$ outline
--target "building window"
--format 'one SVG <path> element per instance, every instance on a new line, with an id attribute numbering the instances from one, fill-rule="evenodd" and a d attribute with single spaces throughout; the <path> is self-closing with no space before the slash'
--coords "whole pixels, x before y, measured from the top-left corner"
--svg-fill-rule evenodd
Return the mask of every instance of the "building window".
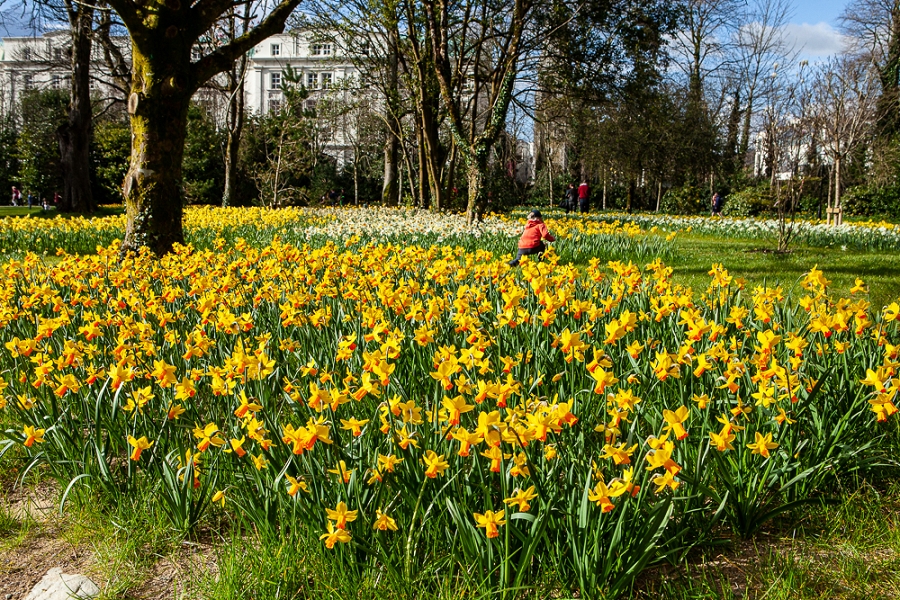
<path id="1" fill-rule="evenodd" d="M 58 75 L 53 74 L 51 80 L 51 88 L 57 91 L 60 87 L 60 79 L 59 75 Z"/>
<path id="2" fill-rule="evenodd" d="M 26 46 L 22 50 L 21 54 L 24 61 L 30 61 L 31 59 L 31 48 Z"/>
<path id="3" fill-rule="evenodd" d="M 270 98 L 269 101 L 269 113 L 279 112 L 281 105 L 281 99 L 277 98 Z"/>
<path id="4" fill-rule="evenodd" d="M 270 81 L 272 89 L 279 89 L 281 85 L 281 72 L 270 73 Z"/>
<path id="5" fill-rule="evenodd" d="M 279 44 L 271 44 L 271 56 L 280 56 L 281 45 Z"/>
<path id="6" fill-rule="evenodd" d="M 330 87 L 332 83 L 332 73 L 321 73 L 321 85 L 324 90 Z"/>
<path id="7" fill-rule="evenodd" d="M 307 73 L 306 83 L 306 87 L 310 89 L 318 89 L 318 73 Z"/>
<path id="8" fill-rule="evenodd" d="M 32 89 L 33 87 L 33 75 L 31 74 L 25 74 L 23 77 L 23 85 L 25 89 Z"/>
<path id="9" fill-rule="evenodd" d="M 315 43 L 311 45 L 311 50 L 310 54 L 313 56 L 331 56 L 331 44 L 321 43 Z"/>
<path id="10" fill-rule="evenodd" d="M 370 52 L 369 44 L 369 40 L 361 40 L 359 44 L 359 54 L 364 56 L 368 56 Z"/>
<path id="11" fill-rule="evenodd" d="M 59 61 L 62 60 L 62 52 L 61 48 L 54 48 L 53 52 L 53 56 L 55 61 Z"/>

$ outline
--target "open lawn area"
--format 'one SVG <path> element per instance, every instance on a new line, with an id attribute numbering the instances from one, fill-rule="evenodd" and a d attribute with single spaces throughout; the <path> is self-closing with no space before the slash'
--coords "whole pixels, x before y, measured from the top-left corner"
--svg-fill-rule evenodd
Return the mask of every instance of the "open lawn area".
<path id="1" fill-rule="evenodd" d="M 831 230 L 807 222 L 790 252 L 777 254 L 766 222 L 669 218 L 655 215 L 544 216 L 556 240 L 542 258 L 508 266 L 525 222 L 520 213 L 494 215 L 471 227 L 462 216 L 401 209 L 283 209 L 191 207 L 185 213 L 186 246 L 165 257 L 119 253 L 123 215 L 42 219 L 27 216 L 0 220 L 0 496 L 0 598 L 19 599 L 53 566 L 90 576 L 106 598 L 377 598 L 381 599 L 522 598 L 894 598 L 900 585 L 900 488 L 896 483 L 900 430 L 897 371 L 900 366 L 900 232 L 890 225 L 862 223 Z"/>
<path id="2" fill-rule="evenodd" d="M 687 233 L 678 237 L 674 257 L 667 262 L 673 267 L 676 279 L 697 289 L 705 289 L 709 279 L 708 272 L 712 264 L 720 263 L 733 275 L 744 279 L 749 287 L 760 285 L 780 285 L 789 293 L 813 265 L 823 271 L 831 282 L 833 291 L 840 295 L 847 295 L 859 277 L 867 284 L 872 305 L 885 305 L 900 298 L 900 250 L 855 250 L 830 247 L 816 247 L 798 242 L 786 255 L 775 252 L 776 244 L 759 240 L 719 239 L 710 236 Z"/>

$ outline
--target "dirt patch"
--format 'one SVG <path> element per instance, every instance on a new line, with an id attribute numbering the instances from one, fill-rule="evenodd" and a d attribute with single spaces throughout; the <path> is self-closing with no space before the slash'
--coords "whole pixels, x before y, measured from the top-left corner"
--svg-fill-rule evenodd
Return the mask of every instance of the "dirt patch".
<path id="1" fill-rule="evenodd" d="M 635 583 L 635 595 L 639 598 L 658 598 L 661 589 L 667 582 L 684 581 L 687 588 L 705 589 L 713 597 L 756 598 L 765 591 L 758 572 L 760 565 L 771 552 L 783 554 L 789 551 L 791 540 L 761 533 L 756 540 L 731 540 L 719 550 L 708 548 L 689 552 L 685 560 L 677 565 L 664 564 L 649 569 L 640 575 Z"/>
<path id="2" fill-rule="evenodd" d="M 215 550 L 211 544 L 203 543 L 185 542 L 170 556 L 160 558 L 154 565 L 141 586 L 130 591 L 132 597 L 143 600 L 161 600 L 200 598 L 200 591 L 196 588 L 200 577 L 216 573 Z"/>
<path id="3" fill-rule="evenodd" d="M 86 549 L 75 546 L 66 540 L 63 534 L 64 523 L 58 515 L 57 491 L 54 485 L 49 483 L 33 487 L 13 486 L 11 482 L 4 482 L 0 488 L 0 498 L 8 515 L 17 524 L 0 537 L 0 600 L 17 600 L 25 597 L 39 580 L 53 567 L 59 567 L 66 573 L 83 574 L 91 564 L 91 555 Z"/>
<path id="4" fill-rule="evenodd" d="M 22 542 L 16 545 L 13 549 L 0 553 L 0 598 L 15 600 L 25 597 L 38 581 L 53 567 L 60 567 L 66 574 L 84 573 L 91 562 L 90 555 L 71 545 L 52 530 L 42 530 L 35 534 L 28 534 Z"/>

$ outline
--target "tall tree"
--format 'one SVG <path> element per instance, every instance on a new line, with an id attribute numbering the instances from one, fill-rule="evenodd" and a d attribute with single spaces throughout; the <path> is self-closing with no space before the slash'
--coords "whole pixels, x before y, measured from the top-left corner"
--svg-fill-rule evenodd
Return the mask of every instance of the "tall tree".
<path id="1" fill-rule="evenodd" d="M 472 223 L 485 207 L 485 179 L 492 149 L 503 130 L 514 90 L 514 86 L 527 45 L 525 38 L 533 21 L 535 3 L 531 0 L 513 0 L 510 4 L 491 0 L 465 0 L 461 3 L 452 3 L 447 0 L 423 0 L 431 46 L 433 66 L 443 102 L 448 112 L 451 136 L 465 167 L 468 185 L 467 220 Z M 459 94 L 468 92 L 458 83 L 465 78 L 471 78 L 473 86 L 471 120 L 467 123 Z M 484 108 L 480 106 L 482 92 Z"/>
<path id="2" fill-rule="evenodd" d="M 880 92 L 877 96 L 872 158 L 872 179 L 879 184 L 896 184 L 900 179 L 900 0 L 852 0 L 847 6 L 842 16 L 842 31 L 852 43 L 851 50 L 858 54 L 877 69 Z"/>
<path id="3" fill-rule="evenodd" d="M 832 58 L 821 66 L 814 80 L 816 128 L 821 133 L 823 150 L 832 162 L 833 195 L 828 204 L 840 213 L 841 206 L 842 174 L 850 157 L 869 130 L 877 101 L 874 91 L 876 75 L 870 64 L 860 57 L 844 55 Z"/>
<path id="4" fill-rule="evenodd" d="M 281 0 L 274 4 L 264 2 L 255 6 L 260 13 L 268 13 L 257 24 L 235 39 L 193 60 L 192 55 L 198 41 L 225 14 L 241 3 L 235 0 L 146 0 L 140 3 L 129 0 L 109 0 L 109 4 L 118 14 L 127 28 L 132 41 L 132 71 L 128 109 L 132 131 L 131 162 L 123 187 L 126 202 L 127 224 L 122 251 L 133 251 L 145 246 L 159 255 L 170 252 L 175 244 L 184 242 L 182 222 L 183 208 L 182 167 L 188 110 L 192 96 L 207 80 L 231 67 L 236 59 L 269 36 L 283 31 L 286 20 L 301 0 Z"/>
<path id="5" fill-rule="evenodd" d="M 93 212 L 95 207 L 89 174 L 92 115 L 90 80 L 90 70 L 93 38 L 94 8 L 93 4 L 77 2 L 73 0 L 63 0 L 63 7 L 69 22 L 71 39 L 71 86 L 67 121 L 57 129 L 56 134 L 59 147 L 64 186 L 60 211 Z"/>
<path id="6" fill-rule="evenodd" d="M 900 131 L 900 116 L 897 111 L 900 106 L 900 0 L 853 0 L 846 8 L 842 16 L 843 32 L 849 36 L 855 43 L 857 51 L 865 55 L 877 66 L 881 88 L 877 111 L 878 119 L 876 132 L 879 137 L 891 137 Z"/>
<path id="7" fill-rule="evenodd" d="M 745 105 L 738 152 L 738 158 L 742 165 L 746 159 L 750 143 L 752 121 L 760 102 L 767 99 L 759 97 L 766 88 L 763 84 L 764 80 L 776 70 L 779 64 L 783 65 L 791 63 L 796 56 L 795 48 L 784 38 L 784 25 L 788 22 L 791 12 L 791 6 L 788 0 L 753 0 L 748 6 L 742 17 L 742 22 L 735 34 L 737 57 L 737 77 L 742 83 L 741 89 L 745 100 Z"/>
<path id="8" fill-rule="evenodd" d="M 227 100 L 224 185 L 222 205 L 229 206 L 235 204 L 239 164 L 239 152 L 244 124 L 245 114 L 245 82 L 249 58 L 245 52 L 225 71 Z M 250 2 L 245 2 L 241 11 L 236 10 L 229 14 L 225 26 L 228 41 L 235 40 L 250 27 Z"/>

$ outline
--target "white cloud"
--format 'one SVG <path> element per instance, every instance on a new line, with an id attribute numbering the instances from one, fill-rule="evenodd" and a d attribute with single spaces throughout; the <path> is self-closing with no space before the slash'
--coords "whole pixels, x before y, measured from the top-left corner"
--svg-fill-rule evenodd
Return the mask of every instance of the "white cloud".
<path id="1" fill-rule="evenodd" d="M 845 44 L 844 37 L 826 22 L 820 22 L 816 24 L 803 23 L 799 24 L 792 23 L 784 26 L 783 31 L 786 42 L 794 44 L 796 49 L 804 57 L 810 59 L 823 58 L 841 52 Z"/>

